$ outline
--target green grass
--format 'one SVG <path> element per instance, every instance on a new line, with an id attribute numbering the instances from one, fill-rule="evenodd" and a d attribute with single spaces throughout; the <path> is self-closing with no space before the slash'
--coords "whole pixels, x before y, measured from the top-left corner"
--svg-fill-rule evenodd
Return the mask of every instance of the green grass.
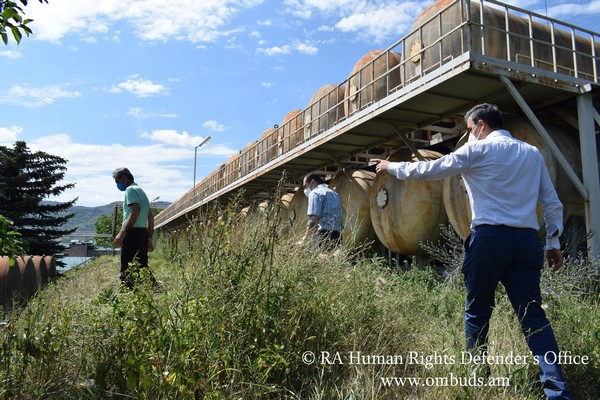
<path id="1" fill-rule="evenodd" d="M 296 243 L 297 238 L 280 238 L 275 209 L 261 217 L 238 220 L 233 209 L 219 218 L 215 211 L 199 217 L 190 231 L 174 240 L 163 237 L 158 250 L 151 254 L 151 270 L 160 283 L 159 290 L 142 284 L 135 291 L 121 291 L 118 282 L 118 258 L 102 257 L 50 285 L 24 308 L 9 315 L 0 340 L 0 398 L 37 399 L 386 399 L 539 399 L 544 396 L 537 380 L 537 367 L 531 362 L 524 365 L 491 365 L 492 377 L 509 378 L 509 387 L 473 387 L 467 380 L 482 377 L 483 369 L 470 364 L 462 365 L 464 289 L 456 271 L 444 279 L 428 268 L 392 269 L 367 251 L 358 253 L 345 248 L 325 258 Z M 548 317 L 552 321 L 561 349 L 591 359 L 588 365 L 564 365 L 565 373 L 576 399 L 596 399 L 600 389 L 600 320 L 597 265 L 572 263 L 557 275 L 545 271 L 543 286 Z M 490 353 L 497 355 L 530 355 L 504 291 L 499 288 L 497 307 L 491 322 Z M 440 382 L 429 385 L 385 387 L 381 377 L 416 377 L 422 380 L 462 378 L 464 385 Z M 403 357 L 403 364 L 358 365 L 350 354 Z M 302 359 L 309 351 L 316 355 L 316 362 L 307 365 Z"/>

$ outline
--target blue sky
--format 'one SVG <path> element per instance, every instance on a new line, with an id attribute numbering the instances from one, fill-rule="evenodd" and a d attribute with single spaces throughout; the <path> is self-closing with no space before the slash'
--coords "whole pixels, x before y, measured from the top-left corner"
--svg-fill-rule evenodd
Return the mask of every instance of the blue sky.
<path id="1" fill-rule="evenodd" d="M 174 201 L 193 186 L 194 147 L 209 135 L 213 138 L 198 150 L 196 181 L 200 180 L 274 124 L 279 124 L 290 110 L 306 108 L 311 96 L 321 86 L 344 81 L 357 61 L 370 50 L 386 48 L 405 35 L 415 19 L 432 1 L 350 0 L 182 0 L 170 2 L 155 0 L 50 0 L 48 5 L 31 0 L 25 10 L 35 34 L 16 45 L 13 41 L 0 49 L 0 145 L 11 146 L 17 140 L 25 140 L 32 151 L 40 150 L 66 158 L 68 170 L 65 181 L 75 183 L 76 187 L 55 200 L 65 201 L 78 197 L 77 205 L 96 206 L 122 200 L 110 173 L 115 167 L 128 166 L 151 200 Z M 599 32 L 600 0 L 535 1 L 525 0 L 512 3 L 547 15 Z"/>

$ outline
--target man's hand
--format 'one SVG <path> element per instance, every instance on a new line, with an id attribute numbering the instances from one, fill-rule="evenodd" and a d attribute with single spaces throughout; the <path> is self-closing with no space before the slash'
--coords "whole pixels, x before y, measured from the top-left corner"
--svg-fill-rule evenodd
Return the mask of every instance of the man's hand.
<path id="1" fill-rule="evenodd" d="M 385 173 L 387 170 L 390 162 L 388 160 L 378 159 L 372 159 L 371 161 L 376 163 L 376 172 L 379 174 Z"/>
<path id="2" fill-rule="evenodd" d="M 546 259 L 549 267 L 555 272 L 559 270 L 563 267 L 564 261 L 562 253 L 559 249 L 550 249 L 546 251 Z"/>
<path id="3" fill-rule="evenodd" d="M 120 248 L 122 244 L 124 234 L 121 233 L 123 232 L 119 232 L 114 239 L 114 242 L 115 248 Z"/>
<path id="4" fill-rule="evenodd" d="M 147 248 L 148 246 L 148 251 L 151 252 L 154 250 L 154 246 L 153 241 L 150 237 L 148 240 Z"/>

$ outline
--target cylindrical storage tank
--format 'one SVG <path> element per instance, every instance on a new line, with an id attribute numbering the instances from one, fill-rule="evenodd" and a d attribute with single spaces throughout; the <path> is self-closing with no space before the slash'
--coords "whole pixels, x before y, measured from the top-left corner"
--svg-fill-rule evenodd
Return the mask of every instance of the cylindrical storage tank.
<path id="1" fill-rule="evenodd" d="M 24 300 L 28 299 L 35 295 L 38 289 L 37 284 L 37 279 L 35 267 L 31 256 L 25 256 L 23 257 L 17 257 L 17 263 L 20 270 L 20 292 Z"/>
<path id="2" fill-rule="evenodd" d="M 44 258 L 48 272 L 48 280 L 49 282 L 57 278 L 57 272 L 55 260 L 53 256 L 44 256 Z"/>
<path id="3" fill-rule="evenodd" d="M 544 158 L 551 180 L 564 207 L 564 220 L 565 226 L 570 218 L 584 219 L 585 211 L 583 199 L 558 161 L 535 128 L 526 117 L 512 115 L 503 117 L 504 127 L 516 138 L 537 147 Z M 445 179 L 444 186 L 444 199 L 450 223 L 460 236 L 464 238 L 470 233 L 471 212 L 467 195 L 461 178 L 457 177 Z M 544 123 L 544 127 L 576 173 L 581 179 L 581 157 L 578 145 L 574 139 L 575 134 L 569 134 L 564 128 L 548 123 Z M 543 216 L 541 208 L 538 204 L 538 220 L 541 228 L 543 226 Z"/>
<path id="4" fill-rule="evenodd" d="M 344 105 L 344 86 L 329 84 L 321 87 L 312 95 L 307 108 L 304 112 L 304 141 L 329 129 L 341 119 L 345 116 Z"/>
<path id="5" fill-rule="evenodd" d="M 240 177 L 240 162 L 239 164 L 240 154 L 235 154 L 231 155 L 226 164 L 225 184 L 231 184 Z"/>
<path id="6" fill-rule="evenodd" d="M 428 7 L 414 22 L 405 43 L 405 56 L 408 61 L 405 66 L 404 82 L 408 82 L 430 71 L 468 51 L 467 35 L 464 29 L 453 30 L 465 21 L 462 8 L 464 3 L 454 0 L 440 0 Z M 475 25 L 471 25 L 472 51 L 488 56 L 532 66 L 529 18 L 525 18 L 524 14 L 511 10 L 508 23 L 504 9 L 485 7 L 481 20 L 480 3 L 472 1 L 470 19 Z M 551 44 L 552 36 L 551 25 L 533 20 L 531 28 L 533 35 L 533 66 L 553 71 L 553 52 Z M 573 49 L 571 32 L 554 28 L 555 53 L 559 72 L 574 75 L 573 52 L 565 49 Z M 575 40 L 577 51 L 588 55 L 580 54 L 576 57 L 579 74 L 584 73 L 589 76 L 593 73 L 592 46 L 589 38 L 577 36 Z M 600 49 L 600 43 L 596 43 L 596 55 Z M 507 47 L 507 24 L 510 38 Z M 439 38 L 453 31 L 441 41 Z M 510 47 L 510 55 L 506 50 Z"/>
<path id="7" fill-rule="evenodd" d="M 300 188 L 294 193 L 289 206 L 288 214 L 288 218 L 290 226 L 290 234 L 301 236 L 306 232 L 308 203 L 308 198 L 306 197 L 302 188 Z"/>
<path id="8" fill-rule="evenodd" d="M 275 128 L 267 128 L 261 135 L 258 142 L 258 154 L 259 166 L 263 166 L 277 157 L 277 148 L 278 144 L 277 131 Z"/>
<path id="9" fill-rule="evenodd" d="M 302 110 L 297 109 L 289 112 L 284 118 L 278 130 L 278 140 L 282 145 L 284 153 L 294 148 L 303 141 L 303 132 L 302 128 L 303 124 L 302 117 Z"/>
<path id="10" fill-rule="evenodd" d="M 250 173 L 256 169 L 256 142 L 250 142 L 245 145 L 243 149 L 240 153 L 240 157 L 239 161 L 241 166 L 241 175 L 243 176 Z"/>
<path id="11" fill-rule="evenodd" d="M 40 289 L 44 287 L 48 282 L 48 269 L 46 265 L 46 259 L 42 256 L 33 256 L 33 261 L 36 272 L 37 279 L 38 283 L 38 288 Z"/>
<path id="12" fill-rule="evenodd" d="M 369 171 L 357 171 L 346 172 L 340 170 L 330 182 L 329 187 L 340 195 L 342 206 L 343 229 L 341 233 L 342 240 L 352 246 L 357 246 L 375 239 L 375 235 L 371 221 L 370 208 L 370 197 L 372 184 L 375 178 L 376 173 Z"/>
<path id="13" fill-rule="evenodd" d="M 376 175 L 371 189 L 370 212 L 375 233 L 383 245 L 391 251 L 405 255 L 426 255 L 425 251 L 420 247 L 419 243 L 427 241 L 437 242 L 440 237 L 440 225 L 448 223 L 443 201 L 443 186 L 441 180 L 428 181 L 400 180 L 388 173 Z M 403 150 L 392 155 L 389 160 L 396 161 L 418 161 L 408 152 Z M 420 150 L 421 154 L 427 159 L 439 158 L 441 154 L 432 151 Z"/>
<path id="14" fill-rule="evenodd" d="M 217 169 L 214 173 L 216 174 L 215 191 L 222 189 L 225 185 L 226 163 L 222 163 Z"/>
<path id="15" fill-rule="evenodd" d="M 15 260 L 13 267 L 11 267 L 9 263 L 9 256 L 0 256 L 0 306 L 3 306 L 6 312 L 11 307 L 14 296 L 18 293 L 21 279 L 19 267 Z"/>
<path id="16" fill-rule="evenodd" d="M 290 221 L 289 216 L 290 205 L 293 197 L 293 193 L 285 193 L 281 198 L 278 213 L 279 211 L 279 231 L 280 235 L 285 235 L 289 234 L 291 225 Z"/>
<path id="17" fill-rule="evenodd" d="M 372 50 L 365 55 L 356 63 L 351 72 L 345 91 L 345 98 L 344 107 L 345 115 L 348 116 L 374 102 L 382 99 L 388 95 L 391 91 L 399 87 L 401 84 L 399 65 L 401 60 L 401 54 L 392 51 L 376 50 Z"/>

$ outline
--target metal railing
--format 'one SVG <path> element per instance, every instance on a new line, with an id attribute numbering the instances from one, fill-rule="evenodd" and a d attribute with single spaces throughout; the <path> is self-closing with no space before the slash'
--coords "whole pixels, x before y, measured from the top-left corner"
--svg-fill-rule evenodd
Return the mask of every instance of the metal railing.
<path id="1" fill-rule="evenodd" d="M 500 68 L 524 65 L 538 70 L 542 73 L 554 73 L 554 78 L 569 77 L 599 84 L 598 70 L 600 47 L 600 34 L 532 12 L 491 0 L 457 0 L 446 5 L 432 6 L 416 20 L 410 32 L 387 49 L 374 54 L 357 70 L 341 83 L 333 87 L 292 119 L 268 132 L 230 161 L 222 165 L 157 216 L 156 223 L 159 227 L 182 213 L 202 204 L 205 200 L 219 192 L 235 187 L 236 182 L 260 169 L 268 168 L 269 164 L 292 156 L 297 147 L 336 128 L 342 121 L 402 89 L 408 84 L 422 80 L 425 84 L 429 74 L 465 53 L 477 54 L 499 61 Z"/>

